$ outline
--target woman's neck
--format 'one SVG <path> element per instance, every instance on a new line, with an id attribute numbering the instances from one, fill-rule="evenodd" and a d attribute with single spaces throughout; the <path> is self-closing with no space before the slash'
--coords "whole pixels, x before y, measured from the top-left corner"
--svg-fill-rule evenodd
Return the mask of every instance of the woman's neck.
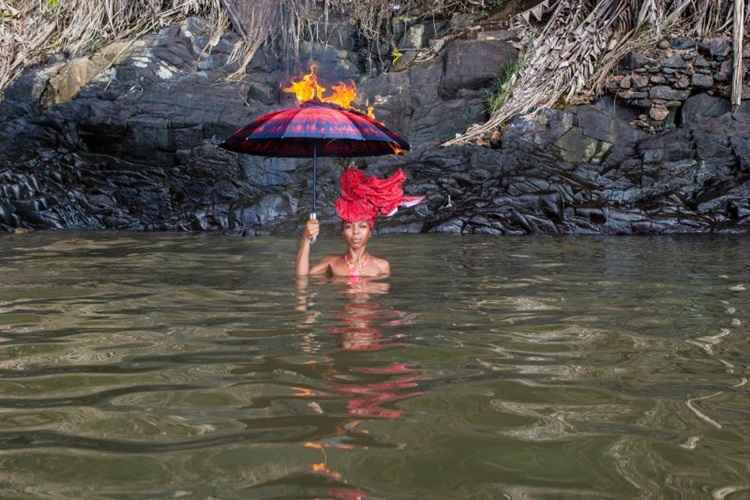
<path id="1" fill-rule="evenodd" d="M 347 259 L 351 262 L 355 263 L 361 261 L 367 254 L 366 249 L 363 245 L 363 247 L 356 249 L 349 248 L 346 255 Z"/>

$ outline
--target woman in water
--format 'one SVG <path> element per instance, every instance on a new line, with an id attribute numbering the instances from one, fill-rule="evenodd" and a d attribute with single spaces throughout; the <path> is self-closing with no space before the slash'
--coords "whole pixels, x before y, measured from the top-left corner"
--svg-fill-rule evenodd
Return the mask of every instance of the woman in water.
<path id="1" fill-rule="evenodd" d="M 342 236 L 348 248 L 343 255 L 328 255 L 317 264 L 310 266 L 310 251 L 311 243 L 319 233 L 319 222 L 312 218 L 307 222 L 300 241 L 296 261 L 296 276 L 324 274 L 335 276 L 366 277 L 378 277 L 390 275 L 390 263 L 386 260 L 372 256 L 367 251 L 367 245 L 372 233 L 377 216 L 392 216 L 400 206 L 414 206 L 423 200 L 424 196 L 405 196 L 402 187 L 406 177 L 403 170 L 399 169 L 391 176 L 383 179 L 366 175 L 355 167 L 349 166 L 342 173 L 340 181 L 341 194 L 336 202 L 336 212 L 342 220 Z"/>

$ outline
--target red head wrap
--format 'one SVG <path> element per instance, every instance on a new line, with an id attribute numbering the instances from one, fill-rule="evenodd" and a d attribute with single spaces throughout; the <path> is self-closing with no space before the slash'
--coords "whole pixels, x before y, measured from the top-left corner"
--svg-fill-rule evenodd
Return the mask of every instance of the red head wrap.
<path id="1" fill-rule="evenodd" d="M 401 168 L 390 176 L 382 179 L 372 176 L 367 176 L 361 171 L 354 167 L 347 167 L 342 173 L 340 180 L 341 195 L 336 202 L 336 211 L 341 219 L 350 223 L 361 221 L 367 221 L 373 228 L 376 216 L 392 216 L 400 206 L 413 206 L 423 201 L 424 196 L 405 196 L 402 187 L 406 179 L 405 172 Z"/>

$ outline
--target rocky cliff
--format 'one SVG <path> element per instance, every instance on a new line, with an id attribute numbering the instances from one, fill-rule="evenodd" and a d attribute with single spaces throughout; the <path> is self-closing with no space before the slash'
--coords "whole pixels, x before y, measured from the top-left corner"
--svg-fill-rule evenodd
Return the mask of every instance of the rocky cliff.
<path id="1" fill-rule="evenodd" d="M 415 23 L 404 30 L 399 43 L 401 55 L 385 73 L 373 74 L 364 63 L 355 28 L 344 21 L 333 25 L 322 42 L 304 46 L 297 65 L 286 63 L 269 49 L 259 52 L 242 81 L 226 80 L 237 66 L 228 60 L 237 39 L 229 32 L 208 55 L 204 50 L 209 34 L 200 20 L 193 18 L 132 43 L 114 44 L 85 59 L 54 59 L 19 76 L 0 105 L 0 229 L 226 230 L 248 234 L 291 234 L 305 218 L 310 202 L 310 161 L 255 158 L 230 153 L 216 147 L 223 139 L 261 113 L 294 103 L 292 97 L 280 91 L 281 84 L 305 71 L 308 60 L 318 61 L 323 81 L 356 80 L 361 90 L 360 104 L 374 103 L 377 117 L 409 139 L 414 150 L 406 157 L 367 159 L 367 169 L 380 174 L 402 165 L 411 176 L 410 191 L 428 194 L 428 202 L 379 226 L 382 232 L 442 232 L 500 234 L 595 234 L 744 232 L 750 229 L 750 103 L 731 114 L 722 84 L 727 42 L 674 40 L 653 51 L 627 58 L 610 81 L 611 95 L 584 106 L 546 111 L 516 119 L 488 146 L 440 147 L 440 143 L 486 119 L 486 99 L 504 68 L 518 57 L 511 33 L 488 26 L 463 27 L 460 37 L 445 36 L 463 21 Z M 321 165 L 322 220 L 334 228 L 332 205 L 343 160 L 330 159 Z"/>

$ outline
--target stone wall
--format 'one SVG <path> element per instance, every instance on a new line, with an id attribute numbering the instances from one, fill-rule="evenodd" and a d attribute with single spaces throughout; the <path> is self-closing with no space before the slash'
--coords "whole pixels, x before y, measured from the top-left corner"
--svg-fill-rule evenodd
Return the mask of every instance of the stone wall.
<path id="1" fill-rule="evenodd" d="M 678 37 L 668 40 L 663 40 L 655 47 L 629 54 L 608 82 L 607 89 L 625 104 L 640 111 L 633 124 L 651 132 L 677 126 L 687 117 L 682 114 L 683 105 L 690 96 L 701 93 L 728 98 L 731 94 L 731 82 L 733 74 L 733 59 L 732 40 L 726 36 L 702 40 Z M 750 53 L 750 43 L 744 49 L 745 84 L 743 95 L 750 98 Z"/>

